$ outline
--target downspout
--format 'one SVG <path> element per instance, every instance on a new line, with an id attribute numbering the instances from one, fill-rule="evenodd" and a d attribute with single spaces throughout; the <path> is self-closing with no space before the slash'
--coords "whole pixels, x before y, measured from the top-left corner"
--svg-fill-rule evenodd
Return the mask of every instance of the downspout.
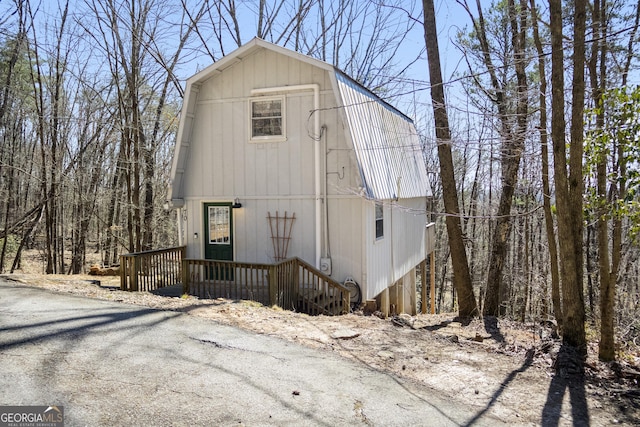
<path id="1" fill-rule="evenodd" d="M 391 256 L 392 278 L 392 285 L 395 285 L 398 279 L 396 275 L 395 264 L 394 244 L 393 233 L 394 227 L 393 216 L 393 212 L 396 206 L 399 199 L 401 182 L 401 176 L 398 176 L 396 182 L 396 192 L 394 200 L 390 204 L 389 214 L 390 220 L 390 244 Z"/>
<path id="2" fill-rule="evenodd" d="M 397 278 L 396 279 L 395 261 L 394 251 L 393 228 L 394 230 L 393 217 L 394 203 L 392 202 L 389 208 L 389 233 L 391 268 L 392 286 L 396 284 Z"/>
<path id="3" fill-rule="evenodd" d="M 324 227 L 323 225 L 324 234 L 322 254 L 322 258 L 329 258 L 330 256 L 329 234 L 328 225 L 329 225 L 328 218 L 328 191 L 327 193 L 328 179 L 328 154 L 327 131 L 326 125 L 323 125 L 321 129 L 321 140 L 324 139 L 324 153 L 323 157 L 324 165 L 323 164 L 324 176 L 322 181 L 323 187 L 322 193 L 323 195 L 324 217 Z"/>
<path id="4" fill-rule="evenodd" d="M 312 137 L 315 142 L 314 147 L 315 153 L 315 203 L 316 225 L 316 248 L 315 252 L 316 266 L 320 271 L 321 265 L 322 231 L 321 227 L 322 221 L 321 179 L 321 167 L 320 158 L 321 152 L 320 147 L 321 143 L 320 130 L 320 122 L 319 111 L 320 107 L 319 100 L 319 84 L 313 84 L 312 87 L 314 94 L 314 109 L 312 114 L 314 115 L 314 134 Z"/>
<path id="5" fill-rule="evenodd" d="M 298 85 L 262 88 L 250 90 L 251 95 L 262 95 L 283 92 L 308 91 L 313 91 L 313 106 L 314 126 L 312 138 L 315 143 L 314 147 L 315 167 L 315 221 L 316 225 L 315 236 L 315 253 L 316 267 L 320 270 L 320 260 L 322 249 L 322 209 L 321 186 L 321 163 L 320 158 L 321 152 L 320 147 L 321 143 L 320 132 L 320 122 L 319 111 L 320 107 L 319 92 L 319 84 L 305 84 L 303 85 Z"/>

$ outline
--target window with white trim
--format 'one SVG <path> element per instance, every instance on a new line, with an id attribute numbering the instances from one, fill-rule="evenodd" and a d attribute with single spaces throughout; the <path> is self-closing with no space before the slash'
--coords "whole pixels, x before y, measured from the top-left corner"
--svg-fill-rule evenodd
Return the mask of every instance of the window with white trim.
<path id="1" fill-rule="evenodd" d="M 285 96 L 279 96 L 277 97 L 264 97 L 252 98 L 249 100 L 250 118 L 250 140 L 255 142 L 276 141 L 282 141 L 286 140 L 285 127 Z"/>
<path id="2" fill-rule="evenodd" d="M 383 204 L 376 202 L 375 205 L 375 224 L 376 240 L 382 239 L 384 236 L 383 212 Z"/>

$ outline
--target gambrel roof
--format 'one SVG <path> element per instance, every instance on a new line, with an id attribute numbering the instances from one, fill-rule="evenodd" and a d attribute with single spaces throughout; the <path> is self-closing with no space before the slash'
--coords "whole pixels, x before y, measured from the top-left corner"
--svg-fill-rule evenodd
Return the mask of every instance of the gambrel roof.
<path id="1" fill-rule="evenodd" d="M 427 196 L 430 191 L 422 148 L 413 121 L 339 70 L 335 69 L 338 90 L 347 121 L 352 143 L 353 143 L 366 196 L 372 199 L 391 199 Z"/>
<path id="2" fill-rule="evenodd" d="M 188 79 L 179 126 L 171 174 L 172 181 L 169 192 L 169 198 L 175 206 L 180 206 L 183 195 L 183 178 L 191 136 L 191 130 L 199 87 L 203 82 L 261 49 L 267 49 L 312 65 L 329 73 L 337 105 L 342 108 L 348 140 L 353 146 L 365 198 L 380 200 L 430 196 L 430 190 L 421 143 L 414 124 L 412 120 L 338 69 L 330 64 L 259 39 L 254 39 Z"/>

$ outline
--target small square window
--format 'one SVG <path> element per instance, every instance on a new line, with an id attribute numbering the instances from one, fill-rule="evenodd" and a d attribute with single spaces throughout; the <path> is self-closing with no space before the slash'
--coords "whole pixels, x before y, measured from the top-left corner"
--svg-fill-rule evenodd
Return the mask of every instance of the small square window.
<path id="1" fill-rule="evenodd" d="M 375 203 L 375 222 L 376 240 L 384 238 L 383 210 L 383 205 L 380 203 Z"/>
<path id="2" fill-rule="evenodd" d="M 285 106 L 284 97 L 270 97 L 268 98 L 263 97 L 259 98 L 254 98 L 250 100 L 250 114 L 251 118 L 250 129 L 251 141 L 268 141 L 277 140 L 281 141 L 286 139 L 285 132 L 285 111 L 284 113 Z"/>

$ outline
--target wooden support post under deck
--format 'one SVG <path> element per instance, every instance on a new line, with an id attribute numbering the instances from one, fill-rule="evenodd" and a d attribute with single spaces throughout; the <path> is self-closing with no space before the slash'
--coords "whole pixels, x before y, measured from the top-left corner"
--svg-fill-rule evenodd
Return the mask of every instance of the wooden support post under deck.
<path id="1" fill-rule="evenodd" d="M 404 296 L 405 290 L 404 281 L 404 277 L 397 282 L 396 290 L 397 288 L 396 296 L 397 300 L 396 301 L 396 313 L 394 314 L 398 315 L 402 313 L 405 313 L 404 308 Z"/>
<path id="2" fill-rule="evenodd" d="M 427 311 L 427 295 L 426 266 L 427 262 L 425 258 L 420 264 L 421 278 L 421 313 L 426 315 Z"/>
<path id="3" fill-rule="evenodd" d="M 405 308 L 407 313 L 413 316 L 417 314 L 417 268 L 413 268 L 406 277 L 408 283 L 406 284 L 405 289 L 405 297 L 407 301 L 405 301 Z"/>
<path id="4" fill-rule="evenodd" d="M 185 294 L 189 294 L 190 285 L 189 282 L 189 267 L 188 263 L 185 258 L 183 252 L 183 256 L 181 262 L 181 276 L 183 288 L 182 293 L 183 291 L 183 295 Z"/>
<path id="5" fill-rule="evenodd" d="M 269 267 L 268 288 L 269 286 L 269 303 L 271 307 L 277 304 L 277 273 L 275 264 Z"/>
<path id="6" fill-rule="evenodd" d="M 435 314 L 435 251 L 432 251 L 430 255 L 430 284 L 431 304 L 431 314 Z"/>
<path id="7" fill-rule="evenodd" d="M 381 312 L 384 314 L 385 318 L 389 316 L 390 307 L 388 306 L 390 305 L 389 298 L 389 288 L 385 288 L 383 292 L 380 294 L 381 298 L 380 307 Z"/>

